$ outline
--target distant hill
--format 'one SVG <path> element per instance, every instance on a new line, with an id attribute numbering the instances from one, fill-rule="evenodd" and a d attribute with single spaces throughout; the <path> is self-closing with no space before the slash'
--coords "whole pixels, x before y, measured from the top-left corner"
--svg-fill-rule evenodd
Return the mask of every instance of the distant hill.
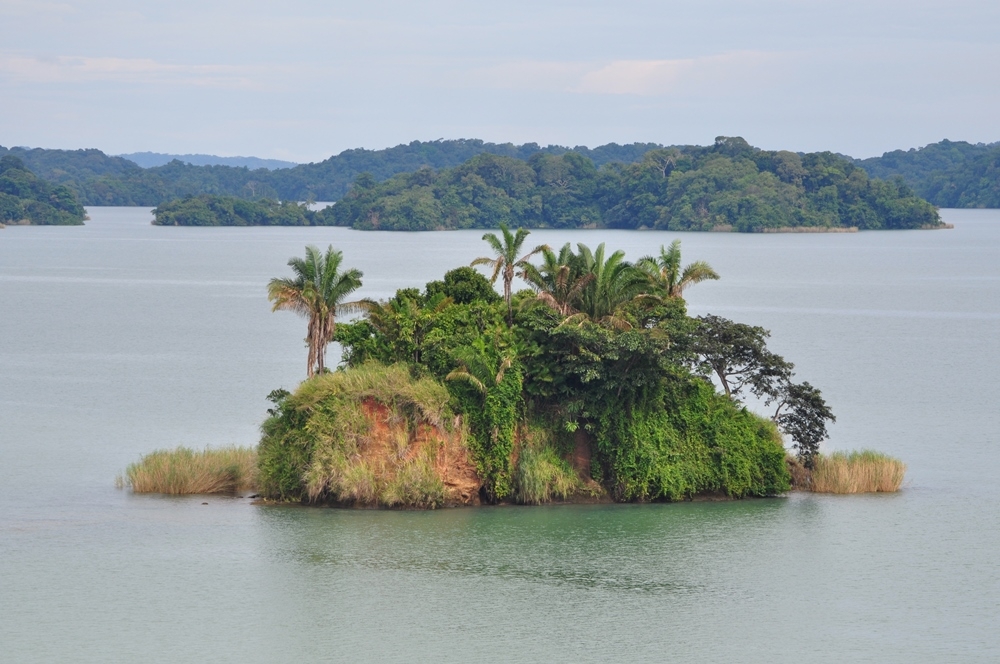
<path id="1" fill-rule="evenodd" d="M 243 167 L 253 170 L 262 168 L 272 170 L 295 167 L 298 163 L 281 160 L 239 156 L 229 157 L 201 154 L 172 154 L 149 152 L 136 152 L 117 156 L 131 161 L 144 168 L 149 168 L 166 165 L 175 159 L 184 163 L 198 166 L 219 165 L 237 167 Z"/>
<path id="2" fill-rule="evenodd" d="M 85 212 L 71 191 L 64 186 L 56 185 L 38 177 L 27 168 L 22 160 L 15 156 L 8 154 L 0 156 L 0 224 L 23 223 L 42 225 L 81 225 L 85 218 Z"/>
<path id="3" fill-rule="evenodd" d="M 854 161 L 873 177 L 888 179 L 896 177 L 902 178 L 917 194 L 939 207 L 982 208 L 1000 208 L 1000 143 L 990 144 L 943 140 L 917 149 L 899 150 L 885 153 L 880 157 Z"/>
<path id="4" fill-rule="evenodd" d="M 137 164 L 121 157 L 109 156 L 97 149 L 88 149 L 70 150 L 16 147 L 6 148 L 0 145 L 0 157 L 11 155 L 21 160 L 25 166 L 39 177 L 54 183 L 65 184 L 73 188 L 75 183 L 105 176 L 121 176 L 141 170 Z"/>
<path id="5" fill-rule="evenodd" d="M 21 158 L 42 177 L 65 185 L 74 191 L 85 205 L 131 205 L 154 206 L 173 199 L 206 194 L 252 199 L 269 198 L 298 201 L 318 200 L 333 201 L 340 199 L 360 174 L 368 173 L 379 182 L 395 175 L 424 168 L 442 169 L 458 166 L 477 154 L 487 153 L 524 160 L 539 152 L 556 155 L 565 154 L 570 148 L 559 146 L 541 147 L 534 143 L 520 145 L 490 143 L 474 139 L 418 141 L 382 150 L 350 149 L 320 162 L 273 170 L 240 166 L 212 165 L 200 166 L 173 160 L 163 165 L 146 168 L 120 156 L 111 157 L 98 150 L 52 150 L 12 148 L 8 151 Z M 611 143 L 597 148 L 578 147 L 573 149 L 589 158 L 598 166 L 612 162 L 632 163 L 649 151 L 663 146 L 654 143 L 623 145 Z M 7 150 L 0 147 L 0 157 Z"/>
<path id="6" fill-rule="evenodd" d="M 155 206 L 173 199 L 206 194 L 250 199 L 311 200 L 336 201 L 343 197 L 360 174 L 367 173 L 377 182 L 424 168 L 439 170 L 456 167 L 483 153 L 526 161 L 537 153 L 560 156 L 572 151 L 588 158 L 598 168 L 610 163 L 632 164 L 642 160 L 648 152 L 666 147 L 655 143 L 609 144 L 593 148 L 485 142 L 476 138 L 408 143 L 381 150 L 349 149 L 320 162 L 276 168 L 272 164 L 289 164 L 275 160 L 259 160 L 238 166 L 221 164 L 199 165 L 192 163 L 198 158 L 228 160 L 255 158 L 221 158 L 202 155 L 159 155 L 152 153 L 139 153 L 127 156 L 141 161 L 144 155 L 159 159 L 178 158 L 160 165 L 145 167 L 123 156 L 109 156 L 98 150 L 54 150 L 0 147 L 0 157 L 8 153 L 21 159 L 25 165 L 43 179 L 69 187 L 84 205 L 134 205 Z M 872 177 L 882 179 L 902 178 L 916 194 L 941 207 L 1000 207 L 1000 144 L 974 144 L 946 140 L 917 149 L 889 152 L 880 157 L 853 161 Z M 674 146 L 683 151 L 697 146 Z"/>

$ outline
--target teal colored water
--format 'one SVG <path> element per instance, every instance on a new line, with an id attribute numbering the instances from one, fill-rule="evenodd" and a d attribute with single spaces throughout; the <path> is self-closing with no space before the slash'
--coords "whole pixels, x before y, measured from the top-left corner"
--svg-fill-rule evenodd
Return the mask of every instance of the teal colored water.
<path id="1" fill-rule="evenodd" d="M 680 236 L 686 260 L 707 259 L 724 278 L 688 291 L 691 313 L 713 313 L 770 328 L 772 347 L 796 363 L 799 377 L 820 387 L 839 418 L 826 449 L 878 448 L 910 464 L 905 490 L 895 495 L 841 497 L 806 495 L 731 503 L 487 508 L 408 513 L 259 507 L 244 498 L 135 496 L 112 487 L 115 473 L 156 447 L 255 444 L 270 389 L 294 386 L 305 371 L 304 323 L 289 313 L 271 314 L 264 287 L 306 243 L 343 248 L 348 264 L 366 271 L 364 295 L 384 298 L 400 286 L 418 286 L 485 252 L 480 232 L 409 234 L 362 233 L 341 229 L 193 229 L 152 227 L 146 208 L 91 208 L 88 225 L 78 228 L 17 227 L 0 230 L 0 660 L 5 662 L 94 661 L 517 661 L 976 662 L 1000 660 L 1000 416 L 996 388 L 1000 359 L 1000 211 L 943 211 L 951 231 L 767 236 L 599 231 L 535 231 L 528 243 L 605 242 L 635 259 Z"/>

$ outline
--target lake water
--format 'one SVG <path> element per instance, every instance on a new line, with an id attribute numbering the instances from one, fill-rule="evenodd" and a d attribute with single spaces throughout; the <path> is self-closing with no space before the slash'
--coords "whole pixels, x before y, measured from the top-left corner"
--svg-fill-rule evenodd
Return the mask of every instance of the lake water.
<path id="1" fill-rule="evenodd" d="M 335 245 L 366 275 L 363 295 L 386 298 L 398 287 L 418 286 L 486 252 L 481 231 L 414 234 L 366 233 L 334 228 L 153 228 L 147 208 L 90 208 L 86 227 L 0 229 L 0 660 L 12 662 L 598 661 L 879 662 L 1000 661 L 1000 403 L 1000 211 L 942 211 L 955 230 L 815 235 L 749 235 L 600 231 L 535 231 L 528 243 L 605 242 L 635 259 L 680 236 L 686 261 L 707 259 L 724 278 L 688 291 L 691 313 L 714 313 L 772 329 L 771 347 L 796 363 L 798 377 L 820 387 L 838 417 L 826 450 L 874 447 L 905 459 L 910 468 L 902 493 L 846 497 L 807 495 L 728 503 L 490 508 L 408 512 L 260 507 L 238 498 L 138 496 L 113 488 L 114 476 L 144 453 L 162 447 L 255 444 L 270 389 L 293 386 L 305 375 L 304 322 L 288 312 L 271 313 L 264 288 L 306 244 Z"/>

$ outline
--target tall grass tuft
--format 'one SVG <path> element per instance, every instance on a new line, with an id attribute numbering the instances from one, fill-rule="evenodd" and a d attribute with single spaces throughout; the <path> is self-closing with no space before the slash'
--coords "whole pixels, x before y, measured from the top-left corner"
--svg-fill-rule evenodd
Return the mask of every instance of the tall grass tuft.
<path id="1" fill-rule="evenodd" d="M 568 461 L 561 457 L 546 434 L 537 430 L 531 430 L 519 452 L 515 476 L 515 500 L 523 504 L 540 504 L 558 500 L 565 500 L 583 488 L 583 483 Z"/>
<path id="2" fill-rule="evenodd" d="M 158 450 L 144 456 L 136 463 L 130 464 L 124 473 L 116 478 L 116 485 L 120 488 L 129 487 L 136 493 L 193 494 L 231 493 L 255 490 L 257 485 L 257 454 L 255 449 L 232 446 L 218 449 L 207 449 L 199 453 L 187 447 L 179 447 L 174 450 Z"/>
<path id="3" fill-rule="evenodd" d="M 869 450 L 841 452 L 818 456 L 812 474 L 810 488 L 813 492 L 843 494 L 898 491 L 904 479 L 906 467 L 902 461 L 881 453 Z"/>

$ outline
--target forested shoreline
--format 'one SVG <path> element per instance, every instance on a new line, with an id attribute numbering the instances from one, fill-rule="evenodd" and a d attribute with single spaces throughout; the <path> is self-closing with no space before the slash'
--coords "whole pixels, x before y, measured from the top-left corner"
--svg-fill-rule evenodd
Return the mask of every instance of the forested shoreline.
<path id="1" fill-rule="evenodd" d="M 937 228 L 943 225 L 935 207 L 915 195 L 903 181 L 874 180 L 850 161 L 828 152 L 805 154 L 759 150 L 738 137 L 720 137 L 709 147 L 656 149 L 646 153 L 640 162 L 629 164 L 610 163 L 599 169 L 586 156 L 573 152 L 562 155 L 535 154 L 526 161 L 483 154 L 454 169 L 423 169 L 379 182 L 362 174 L 343 200 L 317 214 L 320 223 L 370 230 L 434 230 L 496 227 L 503 222 L 531 228 L 600 228 L 754 232 L 792 228 L 833 229 L 896 229 Z"/>
<path id="2" fill-rule="evenodd" d="M 220 165 L 194 165 L 178 161 L 145 169 L 123 157 L 109 156 L 97 149 L 71 150 L 0 148 L 0 156 L 8 154 L 18 157 L 40 178 L 69 188 L 84 205 L 127 205 L 156 206 L 173 199 L 209 194 L 253 200 L 263 198 L 300 201 L 340 201 L 360 175 L 367 172 L 377 184 L 397 175 L 427 168 L 438 170 L 456 168 L 478 155 L 487 154 L 527 161 L 535 155 L 563 156 L 572 151 L 590 159 L 598 169 L 614 162 L 625 165 L 639 163 L 653 150 L 677 150 L 683 153 L 706 149 L 698 146 L 666 146 L 654 143 L 608 144 L 594 148 L 555 146 L 500 144 L 473 139 L 417 141 L 381 150 L 349 149 L 320 162 L 270 170 Z M 1000 207 L 1000 143 L 980 144 L 945 140 L 916 149 L 890 151 L 877 158 L 857 159 L 836 155 L 864 169 L 870 178 L 889 180 L 899 177 L 918 195 L 938 207 Z"/>
<path id="3" fill-rule="evenodd" d="M 233 197 L 197 196 L 162 204 L 154 210 L 156 225 L 332 225 L 364 230 L 398 230 L 413 231 L 490 228 L 508 224 L 531 228 L 607 228 L 705 231 L 772 232 L 786 230 L 838 231 L 849 230 L 935 228 L 943 225 L 935 208 L 914 195 L 901 181 L 873 180 L 849 161 L 831 153 L 800 154 L 759 150 L 739 138 L 720 137 L 712 147 L 647 150 L 641 161 L 629 164 L 609 163 L 599 168 L 589 157 L 573 151 L 559 155 L 536 153 L 526 160 L 483 153 L 452 169 L 421 169 L 379 182 L 369 174 L 360 175 L 344 199 L 316 213 L 286 204 L 280 208 L 296 212 L 277 218 L 271 211 L 279 209 L 277 202 L 248 202 Z"/>
<path id="4" fill-rule="evenodd" d="M 38 177 L 24 166 L 22 160 L 10 155 L 0 156 L 0 224 L 67 225 L 81 225 L 86 217 L 84 208 L 79 204 L 71 191 L 65 187 L 52 184 Z"/>

